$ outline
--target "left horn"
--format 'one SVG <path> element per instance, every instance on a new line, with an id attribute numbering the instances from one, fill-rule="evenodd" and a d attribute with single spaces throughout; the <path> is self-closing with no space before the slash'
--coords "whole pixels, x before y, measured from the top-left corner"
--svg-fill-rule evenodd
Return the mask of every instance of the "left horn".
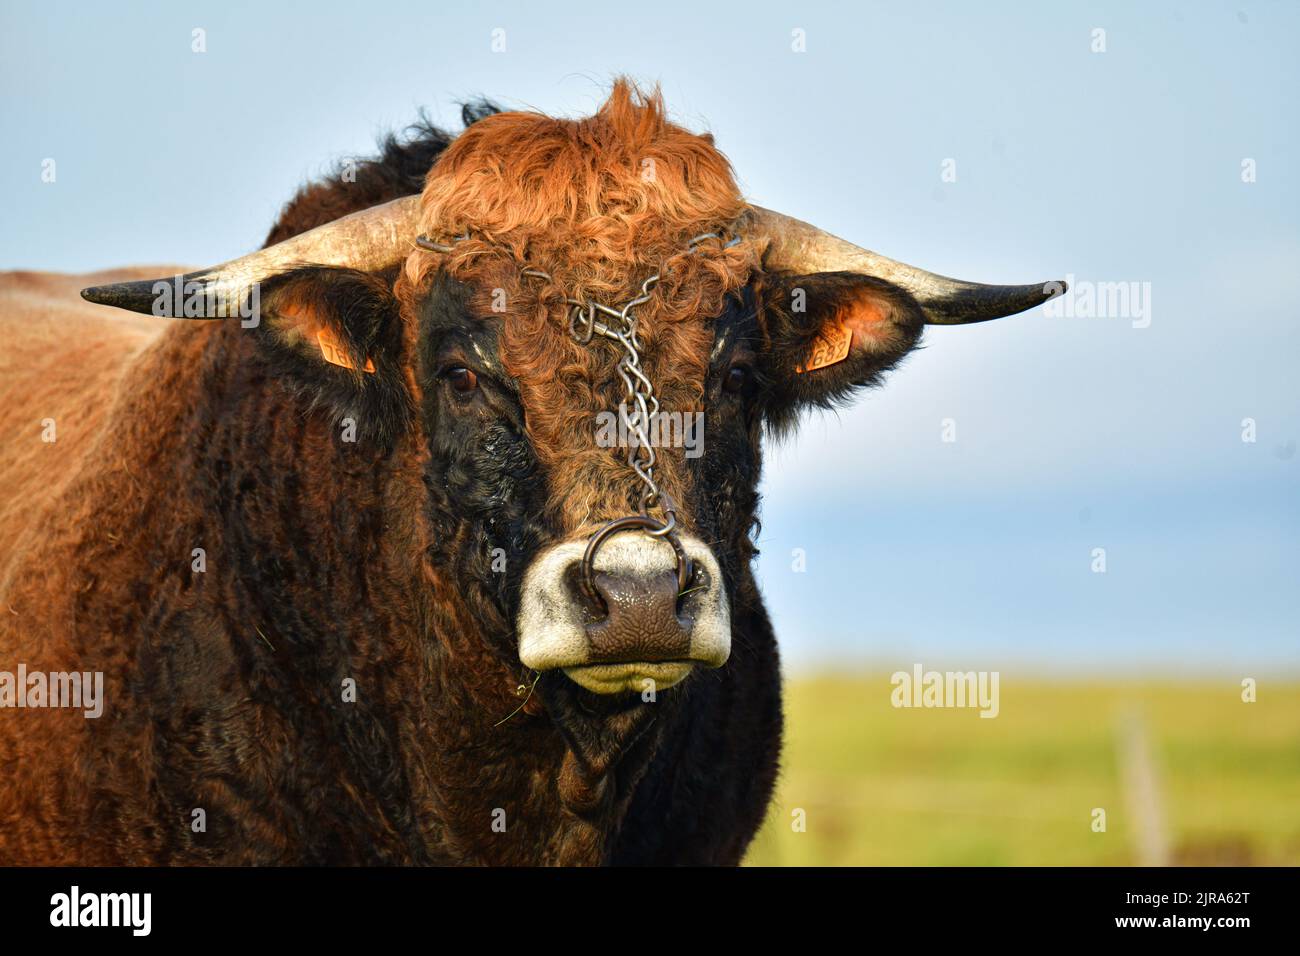
<path id="1" fill-rule="evenodd" d="M 770 240 L 765 259 L 766 264 L 777 269 L 800 273 L 848 271 L 862 273 L 883 279 L 908 291 L 922 308 L 927 325 L 969 324 L 1016 314 L 1062 294 L 1067 284 L 1059 281 L 1017 286 L 986 285 L 958 280 L 935 274 L 859 247 L 802 221 L 761 207 L 751 206 L 754 222 L 761 233 Z"/>
<path id="2" fill-rule="evenodd" d="M 399 263 L 411 249 L 411 242 L 417 231 L 419 196 L 409 196 L 357 212 L 224 264 L 183 275 L 185 284 L 201 283 L 203 295 L 221 302 L 240 303 L 255 285 L 290 269 L 305 265 L 347 267 L 367 271 L 378 271 Z M 155 287 L 159 281 L 173 281 L 169 279 L 131 281 L 87 288 L 80 293 L 87 301 L 151 315 L 157 296 Z"/>

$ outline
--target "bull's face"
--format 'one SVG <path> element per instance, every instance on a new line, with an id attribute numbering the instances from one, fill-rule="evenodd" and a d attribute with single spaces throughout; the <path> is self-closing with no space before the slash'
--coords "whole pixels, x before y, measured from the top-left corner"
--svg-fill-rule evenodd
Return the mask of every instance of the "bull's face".
<path id="1" fill-rule="evenodd" d="M 666 123 L 658 101 L 640 102 L 622 86 L 595 117 L 577 123 L 522 113 L 496 115 L 473 125 L 434 165 L 424 194 L 345 219 L 194 278 L 242 298 L 258 288 L 263 320 L 254 333 L 311 402 L 331 407 L 380 447 L 401 448 L 424 488 L 418 519 L 430 529 L 423 559 L 443 569 L 505 664 L 563 674 L 588 691 L 606 695 L 667 689 L 699 669 L 726 665 L 737 599 L 751 599 L 761 434 L 790 426 L 804 407 L 832 405 L 875 381 L 916 345 L 924 324 L 976 321 L 1027 309 L 1059 286 L 989 287 L 956 282 L 869 253 L 794 220 L 746 205 L 713 141 Z M 90 290 L 89 298 L 150 311 L 143 287 Z"/>
<path id="2" fill-rule="evenodd" d="M 511 334 L 527 318 L 481 310 L 492 292 L 441 274 L 420 302 L 419 368 L 435 521 L 451 539 L 468 543 L 460 562 L 515 630 L 507 640 L 523 665 L 539 672 L 560 671 L 598 694 L 671 687 L 697 666 L 720 667 L 729 655 L 731 592 L 748 559 L 747 531 L 753 516 L 758 460 L 754 385 L 755 354 L 733 334 L 712 349 L 713 329 L 754 323 L 754 312 L 740 296 L 729 296 L 719 313 L 683 315 L 669 336 L 656 327 L 654 310 L 643 310 L 638 335 L 640 366 L 661 405 L 652 437 L 654 485 L 673 506 L 674 529 L 667 535 L 651 534 L 652 524 L 606 534 L 586 569 L 583 562 L 592 537 L 611 521 L 638 513 L 645 483 L 626 462 L 639 441 L 627 426 L 634 414 L 616 366 L 626 349 L 597 337 L 583 346 L 568 333 L 565 308 L 553 324 L 548 307 L 524 289 L 511 290 L 522 307 L 544 313 L 526 335 Z M 726 455 L 727 469 L 713 467 Z"/>
<path id="3" fill-rule="evenodd" d="M 634 415 L 616 364 L 625 351 L 618 343 L 595 339 L 583 346 L 563 328 L 544 324 L 525 337 L 508 334 L 512 319 L 478 314 L 472 290 L 446 278 L 436 281 L 423 306 L 421 369 L 434 494 L 439 511 L 462 526 L 454 537 L 473 542 L 476 576 L 513 623 L 520 662 L 537 671 L 561 670 L 587 689 L 603 693 L 672 687 L 695 666 L 721 666 L 729 655 L 731 594 L 748 561 L 758 470 L 757 326 L 751 295 L 728 296 L 718 312 L 682 316 L 670 335 L 655 327 L 653 310 L 643 312 L 638 336 L 640 368 L 654 385 L 660 413 L 652 419 L 653 479 L 665 500 L 673 502 L 674 530 L 660 536 L 663 525 L 610 532 L 595 548 L 589 569 L 583 563 L 592 537 L 610 522 L 637 513 L 647 485 L 626 462 L 639 441 L 628 426 Z"/>

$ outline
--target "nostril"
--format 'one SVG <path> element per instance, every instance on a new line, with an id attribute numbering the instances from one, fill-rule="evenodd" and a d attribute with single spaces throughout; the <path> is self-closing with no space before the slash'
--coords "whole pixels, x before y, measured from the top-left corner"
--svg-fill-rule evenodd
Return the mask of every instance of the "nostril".
<path id="1" fill-rule="evenodd" d="M 682 613 L 684 607 L 692 601 L 691 595 L 705 591 L 710 585 L 710 580 L 707 571 L 700 566 L 699 562 L 692 562 L 690 576 L 685 587 L 681 589 L 677 595 L 676 607 L 678 615 Z"/>
<path id="2" fill-rule="evenodd" d="M 581 562 L 574 562 L 564 570 L 564 582 L 569 593 L 575 595 L 577 605 L 582 611 L 587 623 L 594 623 L 605 619 L 608 615 L 608 607 L 598 589 L 595 593 L 589 590 L 583 578 Z"/>

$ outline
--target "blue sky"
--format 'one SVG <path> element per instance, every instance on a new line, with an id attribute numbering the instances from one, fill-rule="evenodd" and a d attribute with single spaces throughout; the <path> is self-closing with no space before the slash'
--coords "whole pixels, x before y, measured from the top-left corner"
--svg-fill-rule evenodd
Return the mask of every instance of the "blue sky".
<path id="1" fill-rule="evenodd" d="M 0 175 L 5 185 L 0 267 L 82 271 L 130 263 L 209 264 L 255 248 L 292 190 L 340 156 L 368 152 L 378 134 L 411 121 L 418 107 L 455 129 L 459 100 L 484 93 L 504 105 L 572 115 L 591 112 L 616 72 L 660 83 L 680 123 L 713 132 L 751 198 L 933 271 L 982 281 L 1149 282 L 1149 326 L 1123 316 L 1046 316 L 1042 310 L 988 325 L 931 330 L 925 349 L 851 410 L 811 420 L 796 439 L 769 451 L 760 571 L 788 661 L 796 670 L 863 662 L 1121 674 L 1202 674 L 1229 679 L 1300 671 L 1300 454 L 1300 389 L 1293 370 L 1300 351 L 1300 161 L 1295 105 L 1300 6 L 1288 3 L 1022 4 L 1018 3 L 692 4 L 126 4 L 8 3 L 0 10 Z M 1092 573 L 1093 548 L 1106 548 L 1107 572 Z M 193 29 L 206 30 L 207 53 L 191 52 Z M 1255 419 L 1257 442 L 1242 442 L 1242 419 Z M 41 182 L 44 160 L 55 159 L 56 182 Z M 504 29 L 505 52 L 492 52 L 493 29 Z M 955 422 L 956 442 L 941 441 L 944 419 Z M 806 571 L 791 570 L 793 549 L 804 550 Z M 1254 161 L 1255 182 L 1243 182 L 1243 160 Z"/>

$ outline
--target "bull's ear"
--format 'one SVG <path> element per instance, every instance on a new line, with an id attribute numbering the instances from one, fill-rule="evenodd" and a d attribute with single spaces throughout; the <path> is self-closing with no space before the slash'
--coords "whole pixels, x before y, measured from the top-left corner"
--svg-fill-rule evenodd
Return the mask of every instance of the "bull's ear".
<path id="1" fill-rule="evenodd" d="M 388 444 L 409 424 L 412 404 L 404 376 L 403 339 L 399 305 L 388 281 L 375 275 L 353 269 L 310 266 L 289 271 L 263 283 L 260 293 L 259 321 L 255 331 L 262 354 L 270 361 L 277 379 L 300 394 L 309 404 L 329 409 L 337 420 L 352 419 L 356 434 Z"/>
<path id="2" fill-rule="evenodd" d="M 877 384 L 882 374 L 896 365 L 918 343 L 924 324 L 924 313 L 909 293 L 881 279 L 851 272 L 832 272 L 803 275 L 769 275 L 762 291 L 765 333 L 763 365 L 765 414 L 775 426 L 788 425 L 804 406 L 830 407 L 849 398 L 856 389 Z"/>

